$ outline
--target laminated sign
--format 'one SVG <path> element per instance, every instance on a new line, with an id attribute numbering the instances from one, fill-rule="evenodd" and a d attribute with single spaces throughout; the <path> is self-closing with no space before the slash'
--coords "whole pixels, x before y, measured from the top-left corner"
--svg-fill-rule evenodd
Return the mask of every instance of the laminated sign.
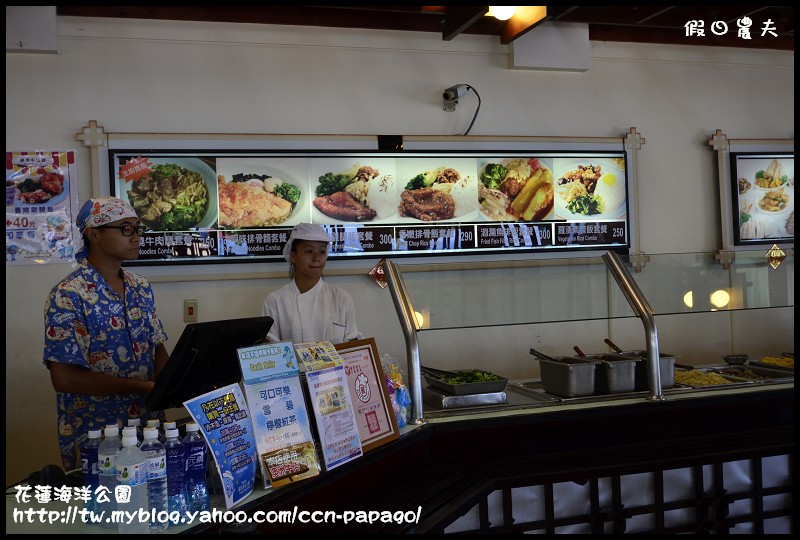
<path id="1" fill-rule="evenodd" d="M 306 379 L 311 403 L 314 411 L 319 439 L 326 469 L 330 470 L 363 455 L 362 445 L 343 361 L 333 344 L 327 341 L 295 343 L 295 350 L 306 369 Z"/>
<path id="2" fill-rule="evenodd" d="M 226 508 L 229 509 L 240 503 L 252 493 L 255 481 L 255 444 L 250 416 L 239 385 L 235 383 L 211 391 L 183 403 L 194 421 L 201 427 L 201 432 L 209 446 L 223 484 Z"/>
<path id="3" fill-rule="evenodd" d="M 238 348 L 237 352 L 242 372 L 245 393 L 251 415 L 260 464 L 265 487 L 271 486 L 275 488 L 300 480 L 318 475 L 321 470 L 313 439 L 310 420 L 303 393 L 298 362 L 291 342 L 281 342 Z"/>

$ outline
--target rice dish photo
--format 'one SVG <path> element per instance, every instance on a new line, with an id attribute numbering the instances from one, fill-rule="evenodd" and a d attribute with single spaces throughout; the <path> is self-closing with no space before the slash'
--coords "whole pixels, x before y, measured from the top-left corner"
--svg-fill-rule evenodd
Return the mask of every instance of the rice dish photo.
<path id="1" fill-rule="evenodd" d="M 408 181 L 400 195 L 400 204 L 398 208 L 401 216 L 406 216 L 425 221 L 441 221 L 464 216 L 477 208 L 478 185 L 471 177 L 463 177 L 459 171 L 452 167 L 441 166 L 417 174 Z"/>
<path id="2" fill-rule="evenodd" d="M 597 217 L 612 218 L 620 217 L 625 206 L 626 194 L 624 169 L 618 166 L 618 162 L 612 159 L 602 159 L 595 162 L 569 161 L 563 166 L 565 170 L 556 177 L 556 217 L 572 219 L 593 218 Z M 556 159 L 556 166 L 563 161 Z"/>
<path id="3" fill-rule="evenodd" d="M 313 201 L 313 206 L 327 217 L 350 222 L 363 222 L 388 217 L 394 213 L 395 189 L 392 175 L 382 175 L 379 168 L 356 163 L 348 169 L 339 173 L 327 172 L 320 177 L 315 191 L 316 197 Z"/>

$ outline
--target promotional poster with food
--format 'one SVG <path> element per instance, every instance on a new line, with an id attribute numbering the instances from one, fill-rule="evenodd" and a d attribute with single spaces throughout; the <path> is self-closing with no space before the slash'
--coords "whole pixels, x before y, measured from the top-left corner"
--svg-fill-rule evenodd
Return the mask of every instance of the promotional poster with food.
<path id="1" fill-rule="evenodd" d="M 732 173 L 735 179 L 735 227 L 739 243 L 767 243 L 782 240 L 794 240 L 794 155 L 776 155 L 772 156 L 754 155 L 734 155 L 732 162 Z"/>

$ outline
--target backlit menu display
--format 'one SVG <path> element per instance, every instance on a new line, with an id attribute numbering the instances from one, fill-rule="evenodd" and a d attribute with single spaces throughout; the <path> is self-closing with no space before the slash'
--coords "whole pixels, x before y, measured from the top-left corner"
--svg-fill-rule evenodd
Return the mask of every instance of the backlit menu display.
<path id="1" fill-rule="evenodd" d="M 151 151 L 133 150 L 109 150 L 111 193 L 131 203 L 145 227 L 138 264 L 255 260 L 282 261 L 282 249 L 293 226 L 306 221 L 324 226 L 332 240 L 331 258 L 362 257 L 433 256 L 469 253 L 529 252 L 591 248 L 629 247 L 629 214 L 625 153 L 604 151 L 558 152 L 553 151 L 507 152 L 311 152 Z"/>

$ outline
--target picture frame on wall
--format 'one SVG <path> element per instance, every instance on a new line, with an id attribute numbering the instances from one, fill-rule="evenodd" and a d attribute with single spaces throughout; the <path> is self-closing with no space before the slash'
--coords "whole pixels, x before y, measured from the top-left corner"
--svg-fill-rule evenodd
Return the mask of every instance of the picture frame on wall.
<path id="1" fill-rule="evenodd" d="M 735 246 L 794 242 L 794 152 L 737 152 L 730 155 L 731 162 L 732 224 Z"/>
<path id="2" fill-rule="evenodd" d="M 371 337 L 335 345 L 336 349 L 343 361 L 362 444 L 363 452 L 367 452 L 394 440 L 400 436 L 399 427 L 392 406 L 386 382 L 386 377 L 382 367 L 375 339 Z"/>

